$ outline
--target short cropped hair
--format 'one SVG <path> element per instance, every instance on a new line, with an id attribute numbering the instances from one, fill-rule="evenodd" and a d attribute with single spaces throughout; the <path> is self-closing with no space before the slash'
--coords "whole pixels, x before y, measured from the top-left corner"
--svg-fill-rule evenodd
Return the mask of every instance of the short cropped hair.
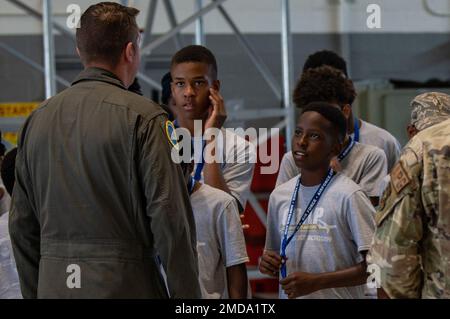
<path id="1" fill-rule="evenodd" d="M 332 51 L 328 50 L 321 50 L 310 55 L 307 59 L 304 65 L 303 72 L 313 68 L 322 67 L 320 66 L 327 65 L 333 67 L 341 71 L 348 78 L 347 66 L 346 61 L 340 56 L 336 53 Z"/>
<path id="2" fill-rule="evenodd" d="M 329 121 L 335 132 L 329 132 L 333 137 L 337 136 L 340 143 L 344 142 L 347 131 L 347 124 L 346 119 L 342 112 L 337 108 L 331 104 L 323 102 L 314 102 L 309 104 L 302 109 L 302 115 L 307 112 L 317 112 L 322 116 Z"/>
<path id="3" fill-rule="evenodd" d="M 218 68 L 216 59 L 214 55 L 210 50 L 203 46 L 197 45 L 191 45 L 182 49 L 175 54 L 172 59 L 171 68 L 178 64 L 191 62 L 204 63 L 209 66 L 212 72 L 212 76 L 213 80 L 216 80 L 218 76 Z"/>
<path id="4" fill-rule="evenodd" d="M 302 108 L 313 102 L 317 102 L 338 103 L 341 107 L 347 104 L 352 105 L 357 95 L 352 81 L 346 78 L 342 72 L 330 66 L 322 66 L 317 68 L 309 69 L 303 73 L 294 90 L 293 97 L 294 103 L 298 108 Z"/>
<path id="5" fill-rule="evenodd" d="M 136 46 L 138 45 L 139 31 L 136 20 L 136 16 L 140 13 L 137 9 L 123 6 L 117 3 L 109 2 L 102 2 L 91 6 L 81 15 L 80 26 L 76 32 L 76 41 L 82 62 L 86 64 L 94 62 L 105 62 L 114 68 L 119 62 L 121 54 L 126 45 L 131 42 Z"/>

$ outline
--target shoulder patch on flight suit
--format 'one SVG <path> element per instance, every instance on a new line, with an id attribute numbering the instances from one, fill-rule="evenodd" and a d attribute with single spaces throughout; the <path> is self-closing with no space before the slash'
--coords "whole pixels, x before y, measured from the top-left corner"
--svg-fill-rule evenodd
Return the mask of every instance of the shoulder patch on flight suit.
<path id="1" fill-rule="evenodd" d="M 179 150 L 178 139 L 178 137 L 176 133 L 175 125 L 170 121 L 166 121 L 165 126 L 165 131 L 170 144 L 178 150 Z"/>
<path id="2" fill-rule="evenodd" d="M 401 162 L 398 162 L 394 167 L 392 170 L 391 175 L 391 182 L 393 187 L 397 194 L 401 192 L 404 188 L 412 182 L 404 168 Z"/>

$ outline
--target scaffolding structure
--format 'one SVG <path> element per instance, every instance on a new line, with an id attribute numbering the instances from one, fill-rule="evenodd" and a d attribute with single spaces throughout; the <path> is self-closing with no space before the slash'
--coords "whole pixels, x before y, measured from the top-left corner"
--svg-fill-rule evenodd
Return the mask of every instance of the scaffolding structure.
<path id="1" fill-rule="evenodd" d="M 181 22 L 177 21 L 173 5 L 171 0 L 150 0 L 142 40 L 141 54 L 143 59 L 151 55 L 153 50 L 170 39 L 174 40 L 176 49 L 181 49 L 181 43 L 180 31 L 195 22 L 195 44 L 205 45 L 205 29 L 203 17 L 212 11 L 217 10 L 231 29 L 242 47 L 277 99 L 282 102 L 283 108 L 264 109 L 264 115 L 258 110 L 250 110 L 234 111 L 242 114 L 247 118 L 268 118 L 272 117 L 276 118 L 283 117 L 284 119 L 273 127 L 280 129 L 286 129 L 286 136 L 292 136 L 295 124 L 294 119 L 295 112 L 291 98 L 291 90 L 293 78 L 292 73 L 292 38 L 290 24 L 289 0 L 281 0 L 280 12 L 281 18 L 280 35 L 280 41 L 282 57 L 282 81 L 281 85 L 276 81 L 274 76 L 234 21 L 223 5 L 228 0 L 211 0 L 207 5 L 205 0 L 193 0 L 197 11 Z M 54 36 L 54 31 L 58 31 L 65 38 L 75 41 L 75 34 L 64 25 L 54 21 L 52 13 L 52 0 L 43 0 L 41 12 L 19 0 L 7 0 L 12 4 L 24 11 L 32 17 L 42 21 L 43 31 L 44 65 L 40 65 L 0 40 L 0 48 L 37 70 L 43 73 L 45 77 L 45 93 L 46 99 L 56 94 L 56 82 L 68 88 L 71 84 L 63 78 L 57 75 L 55 59 Z M 162 2 L 166 11 L 171 29 L 150 42 L 158 2 Z M 249 197 L 249 203 L 255 211 L 263 225 L 266 226 L 266 214 L 255 194 L 251 193 Z M 161 90 L 159 82 L 144 74 L 144 63 L 137 75 L 138 79 L 153 88 Z M 18 129 L 25 119 L 21 118 L 7 119 L 6 127 Z M 263 144 L 273 136 L 268 135 L 259 139 L 259 145 Z M 128 5 L 130 1 L 120 0 L 121 4 Z M 287 149 L 291 148 L 290 139 L 287 139 Z M 252 278 L 259 277 L 255 271 Z M 236 118 L 241 114 L 233 114 Z"/>
<path id="2" fill-rule="evenodd" d="M 143 59 L 150 56 L 155 49 L 172 38 L 177 49 L 181 49 L 181 42 L 180 31 L 195 22 L 195 44 L 205 44 L 205 29 L 203 21 L 204 16 L 214 10 L 218 11 L 231 29 L 244 50 L 262 77 L 267 83 L 277 100 L 282 103 L 283 108 L 265 109 L 263 116 L 259 110 L 241 110 L 231 116 L 240 117 L 240 112 L 247 118 L 275 118 L 284 117 L 282 121 L 274 126 L 281 129 L 286 129 L 286 136 L 292 136 L 295 127 L 294 116 L 295 112 L 291 97 L 291 90 L 293 78 L 292 71 L 292 38 L 290 24 L 289 0 L 281 0 L 280 12 L 281 18 L 280 31 L 281 35 L 282 71 L 282 82 L 280 86 L 269 69 L 234 21 L 223 5 L 228 0 L 211 0 L 207 6 L 204 0 L 192 0 L 198 11 L 179 23 L 175 16 L 174 7 L 171 0 L 150 0 L 144 30 L 141 54 Z M 75 42 L 75 34 L 65 26 L 53 20 L 52 13 L 52 0 L 42 0 L 42 13 L 20 0 L 7 0 L 12 4 L 24 11 L 34 18 L 42 21 L 43 29 L 44 65 L 36 63 L 5 43 L 0 42 L 0 48 L 39 71 L 44 73 L 46 98 L 56 95 L 56 82 L 66 87 L 70 85 L 66 80 L 58 76 L 56 72 L 54 41 L 54 30 L 58 31 L 62 36 Z M 150 42 L 158 2 L 162 2 L 165 8 L 171 28 L 168 32 L 151 41 Z M 159 82 L 144 74 L 144 63 L 137 76 L 142 82 L 157 90 L 162 90 Z M 129 0 L 120 0 L 121 4 L 128 5 Z M 290 140 L 286 141 L 288 150 L 291 149 Z"/>

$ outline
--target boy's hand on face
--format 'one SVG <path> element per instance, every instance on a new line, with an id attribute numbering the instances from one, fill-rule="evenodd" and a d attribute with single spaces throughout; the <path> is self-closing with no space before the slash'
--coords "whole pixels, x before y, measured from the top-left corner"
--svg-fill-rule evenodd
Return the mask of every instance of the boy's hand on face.
<path id="1" fill-rule="evenodd" d="M 209 128 L 216 128 L 221 129 L 224 123 L 227 118 L 227 115 L 224 103 L 223 98 L 217 90 L 210 88 L 210 94 L 209 98 L 211 102 L 211 105 L 209 110 L 209 114 L 205 124 L 205 130 Z"/>
<path id="2" fill-rule="evenodd" d="M 259 264 L 259 269 L 261 273 L 274 277 L 278 277 L 279 271 L 281 267 L 282 263 L 282 257 L 277 253 L 273 251 L 264 251 L 263 255 Z"/>
<path id="3" fill-rule="evenodd" d="M 296 272 L 291 274 L 284 279 L 280 281 L 282 288 L 290 300 L 302 296 L 307 295 L 316 291 L 319 290 L 318 283 L 318 276 L 317 274 L 301 272 Z"/>

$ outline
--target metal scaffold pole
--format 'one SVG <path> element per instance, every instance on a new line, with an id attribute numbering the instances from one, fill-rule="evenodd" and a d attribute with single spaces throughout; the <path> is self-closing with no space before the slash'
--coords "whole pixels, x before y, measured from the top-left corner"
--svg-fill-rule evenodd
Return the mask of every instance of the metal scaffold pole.
<path id="1" fill-rule="evenodd" d="M 281 40 L 282 44 L 282 63 L 283 85 L 283 104 L 286 111 L 286 119 L 287 123 L 286 130 L 286 141 L 287 151 L 291 150 L 291 140 L 295 127 L 295 110 L 293 106 L 291 95 L 292 73 L 293 66 L 292 61 L 292 47 L 291 45 L 292 39 L 290 27 L 290 19 L 289 0 L 282 0 L 281 14 L 282 28 Z"/>
<path id="2" fill-rule="evenodd" d="M 204 21 L 202 16 L 201 16 L 196 20 L 195 29 L 195 44 L 200 45 L 205 45 L 205 41 L 204 26 Z M 201 10 L 203 6 L 203 0 L 195 0 L 196 2 L 196 6 L 197 12 Z"/>
<path id="3" fill-rule="evenodd" d="M 56 94 L 56 74 L 54 43 L 53 31 L 52 12 L 52 4 L 51 0 L 43 0 L 43 28 L 44 50 L 44 58 L 45 78 L 46 98 L 50 98 Z"/>

